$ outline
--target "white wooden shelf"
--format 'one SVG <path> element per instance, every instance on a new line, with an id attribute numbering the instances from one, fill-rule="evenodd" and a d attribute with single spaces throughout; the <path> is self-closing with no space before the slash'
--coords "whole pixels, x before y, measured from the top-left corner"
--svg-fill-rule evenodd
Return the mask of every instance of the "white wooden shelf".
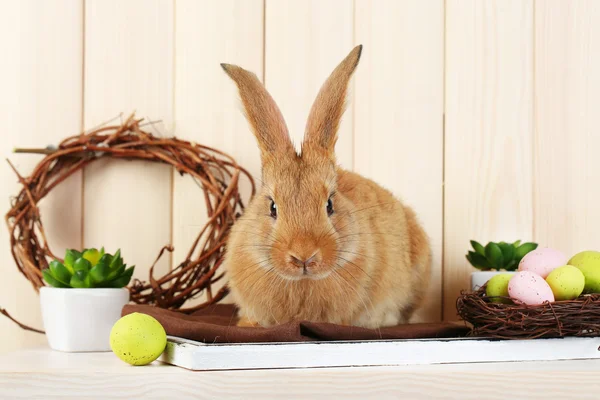
<path id="1" fill-rule="evenodd" d="M 528 340 L 494 340 L 478 338 L 459 338 L 437 339 L 358 341 L 234 344 L 207 344 L 169 336 L 167 346 L 160 360 L 173 365 L 196 371 L 262 369 L 344 367 L 362 367 L 502 362 L 526 362 L 600 359 L 600 337 L 576 337 Z"/>
<path id="2" fill-rule="evenodd" d="M 389 398 L 466 399 L 521 399 L 525 398 L 564 399 L 597 399 L 600 388 L 600 360 L 557 361 L 506 363 L 419 365 L 387 367 L 363 367 L 195 372 L 156 362 L 146 367 L 132 367 L 122 362 L 111 353 L 62 353 L 43 348 L 35 348 L 0 355 L 0 399 L 35 398 L 145 398 L 200 399 L 249 398 L 272 399 L 306 398 L 383 399 Z"/>

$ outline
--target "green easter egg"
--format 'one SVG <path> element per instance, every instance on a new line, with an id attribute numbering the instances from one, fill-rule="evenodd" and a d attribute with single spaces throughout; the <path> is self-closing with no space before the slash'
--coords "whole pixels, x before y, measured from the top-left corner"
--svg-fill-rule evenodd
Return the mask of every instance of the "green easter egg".
<path id="1" fill-rule="evenodd" d="M 572 257 L 567 264 L 577 267 L 582 272 L 585 277 L 585 284 L 584 293 L 600 293 L 600 252 L 596 251 L 583 251 Z"/>
<path id="2" fill-rule="evenodd" d="M 550 273 L 546 279 L 546 281 L 551 288 L 556 301 L 565 300 L 571 300 L 577 298 L 583 292 L 585 284 L 585 278 L 583 273 L 576 267 L 569 265 L 565 265 L 555 269 Z"/>
<path id="3" fill-rule="evenodd" d="M 165 331 L 161 324 L 154 318 L 148 315 L 140 313 L 133 313 L 123 317 L 116 322 L 111 331 L 110 336 L 110 345 L 113 352 L 122 360 L 132 365 L 145 365 L 150 363 L 157 359 L 165 349 L 167 341 Z"/>
<path id="4" fill-rule="evenodd" d="M 508 290 L 508 284 L 510 280 L 514 275 L 512 274 L 505 273 L 501 274 L 498 274 L 489 279 L 486 285 L 486 296 L 491 297 L 509 297 Z M 508 303 L 508 299 L 494 298 L 490 301 L 500 303 Z"/>

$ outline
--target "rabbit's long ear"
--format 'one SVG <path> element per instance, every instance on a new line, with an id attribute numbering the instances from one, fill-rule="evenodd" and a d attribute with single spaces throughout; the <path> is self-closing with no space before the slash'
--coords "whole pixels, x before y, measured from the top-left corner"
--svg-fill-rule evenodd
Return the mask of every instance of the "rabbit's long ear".
<path id="1" fill-rule="evenodd" d="M 346 107 L 346 100 L 348 84 L 359 61 L 362 50 L 362 44 L 353 49 L 339 65 L 334 70 L 322 86 L 312 107 L 308 119 L 305 134 L 303 148 L 308 147 L 317 146 L 325 150 L 330 156 L 334 156 L 334 150 L 337 139 L 337 134 L 341 119 Z"/>
<path id="2" fill-rule="evenodd" d="M 246 117 L 250 125 L 253 132 L 257 139 L 263 161 L 270 156 L 275 156 L 284 153 L 295 152 L 293 145 L 289 136 L 287 127 L 282 115 L 278 107 L 262 83 L 258 79 L 255 74 L 235 65 L 225 64 L 221 64 L 222 68 L 237 85 L 244 108 Z"/>

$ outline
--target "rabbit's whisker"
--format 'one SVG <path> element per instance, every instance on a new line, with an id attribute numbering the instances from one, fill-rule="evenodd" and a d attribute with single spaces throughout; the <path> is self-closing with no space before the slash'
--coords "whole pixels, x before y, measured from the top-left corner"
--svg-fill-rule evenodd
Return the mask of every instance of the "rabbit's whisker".
<path id="1" fill-rule="evenodd" d="M 262 234 L 261 233 L 261 232 L 257 230 L 258 231 L 239 231 L 237 232 L 244 233 L 245 233 L 249 235 L 255 235 L 259 237 L 261 237 L 265 239 L 272 240 L 273 242 L 281 245 L 285 245 L 281 240 L 275 237 L 270 233 L 266 235 Z"/>
<path id="2" fill-rule="evenodd" d="M 389 264 L 383 261 L 382 261 L 381 257 L 374 257 L 361 253 L 353 252 L 349 251 L 345 251 L 341 250 L 343 251 L 337 251 L 343 253 L 347 253 L 355 255 L 361 257 L 363 257 L 371 259 L 381 263 L 386 266 L 390 268 L 393 268 Z"/>
<path id="3" fill-rule="evenodd" d="M 363 212 L 373 208 L 383 206 L 381 205 L 395 204 L 392 202 L 387 202 L 383 203 L 379 203 L 371 206 L 356 210 L 343 212 L 338 214 L 340 216 L 348 216 Z M 337 232 L 341 231 L 348 226 L 360 220 L 360 219 L 354 219 L 350 221 L 344 225 L 340 227 L 336 226 L 334 222 L 330 228 L 324 236 L 325 239 Z M 369 214 L 366 214 L 365 217 L 369 217 Z M 334 228 L 335 232 L 331 232 Z"/>
<path id="4" fill-rule="evenodd" d="M 355 281 L 360 288 L 361 284 L 347 269 L 341 268 L 338 263 L 339 268 L 333 270 L 339 277 L 343 279 L 343 280 L 351 290 L 353 290 L 357 298 L 362 302 L 365 311 L 371 319 L 373 315 L 371 311 L 375 309 L 371 299 L 367 297 L 371 310 L 364 301 L 364 296 L 361 296 L 358 292 L 338 271 L 344 271 L 348 273 Z M 377 327 L 377 331 L 381 339 L 381 332 L 379 327 Z"/>
<path id="5" fill-rule="evenodd" d="M 240 277 L 242 279 L 235 279 L 235 284 L 240 285 L 246 282 L 249 278 L 253 277 L 261 278 L 262 275 L 256 273 L 263 270 L 265 274 L 268 269 L 263 268 L 264 265 L 269 265 L 270 257 L 266 257 L 266 258 L 262 260 L 247 267 L 244 275 Z"/>
<path id="6" fill-rule="evenodd" d="M 382 287 L 382 283 L 380 281 L 376 280 L 362 268 L 357 265 L 357 264 L 350 261 L 345 258 L 340 256 L 336 256 L 337 259 L 344 261 L 344 262 L 353 266 L 361 272 L 368 278 L 369 278 L 369 284 L 373 285 L 376 287 L 380 288 Z M 347 268 L 342 268 L 346 271 L 349 272 Z"/>

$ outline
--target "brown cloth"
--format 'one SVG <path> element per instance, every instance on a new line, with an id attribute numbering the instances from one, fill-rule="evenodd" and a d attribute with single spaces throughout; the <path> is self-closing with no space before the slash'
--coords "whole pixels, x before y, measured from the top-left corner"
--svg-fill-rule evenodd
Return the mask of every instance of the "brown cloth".
<path id="1" fill-rule="evenodd" d="M 227 304 L 217 304 L 189 315 L 145 305 L 127 305 L 123 308 L 122 315 L 138 312 L 150 315 L 157 319 L 164 327 L 168 335 L 208 343 L 242 343 L 275 342 L 326 341 L 394 339 L 439 338 L 449 338 L 466 336 L 469 330 L 466 326 L 452 323 L 429 323 L 409 324 L 378 329 L 370 329 L 325 323 L 299 322 L 292 322 L 268 328 L 237 327 L 237 311 L 235 306 Z"/>

